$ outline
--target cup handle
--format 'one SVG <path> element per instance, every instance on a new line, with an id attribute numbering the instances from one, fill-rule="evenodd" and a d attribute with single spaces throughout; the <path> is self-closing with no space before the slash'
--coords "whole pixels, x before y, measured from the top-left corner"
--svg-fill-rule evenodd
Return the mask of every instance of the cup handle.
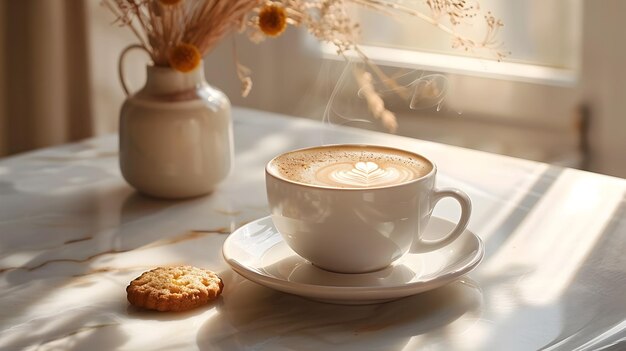
<path id="1" fill-rule="evenodd" d="M 123 66 L 123 62 L 128 52 L 135 49 L 140 49 L 148 53 L 148 51 L 142 45 L 138 44 L 133 44 L 126 47 L 121 53 L 118 60 L 118 74 L 119 80 L 124 91 L 127 97 L 131 95 L 126 82 L 124 72 Z"/>
<path id="2" fill-rule="evenodd" d="M 443 237 L 435 240 L 423 240 L 422 238 L 418 238 L 418 250 L 424 252 L 436 250 L 449 244 L 458 238 L 463 233 L 467 226 L 470 218 L 472 207 L 471 201 L 468 195 L 464 192 L 458 189 L 452 188 L 445 188 L 441 189 L 435 189 L 433 192 L 431 206 L 431 211 L 442 198 L 451 197 L 457 200 L 461 208 L 461 216 L 459 222 L 453 230 Z"/>

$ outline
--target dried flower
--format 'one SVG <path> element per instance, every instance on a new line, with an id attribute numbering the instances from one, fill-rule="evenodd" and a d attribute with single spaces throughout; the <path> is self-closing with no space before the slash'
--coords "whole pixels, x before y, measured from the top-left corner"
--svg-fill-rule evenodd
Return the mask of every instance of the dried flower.
<path id="1" fill-rule="evenodd" d="M 181 43 L 171 49 L 169 56 L 169 63 L 171 67 L 181 72 L 187 72 L 191 71 L 197 67 L 201 60 L 201 55 L 199 51 L 195 46 L 191 44 Z"/>
<path id="2" fill-rule="evenodd" d="M 202 57 L 214 47 L 223 37 L 240 28 L 246 23 L 253 10 L 260 4 L 262 0 L 194 0 L 190 1 L 178 0 L 101 0 L 104 5 L 115 15 L 117 23 L 130 29 L 150 55 L 155 65 L 160 66 L 170 66 L 169 58 L 172 48 L 182 42 L 194 45 Z"/>
<path id="3" fill-rule="evenodd" d="M 451 36 L 453 47 L 466 51 L 485 50 L 493 53 L 499 61 L 509 53 L 500 49 L 497 33 L 504 24 L 489 12 L 484 15 L 487 29 L 483 38 L 469 38 L 458 33 L 456 26 L 477 16 L 481 10 L 477 0 L 424 0 L 425 11 L 417 10 L 409 1 L 375 0 L 195 0 L 191 1 L 177 0 L 102 0 L 103 4 L 116 16 L 117 22 L 133 31 L 140 43 L 150 54 L 156 66 L 170 66 L 182 72 L 189 72 L 199 65 L 202 56 L 210 50 L 225 36 L 234 31 L 248 31 L 248 36 L 257 43 L 268 36 L 279 36 L 286 28 L 287 24 L 305 27 L 316 39 L 335 45 L 338 55 L 343 55 L 348 51 L 354 51 L 382 83 L 396 92 L 403 92 L 393 79 L 386 77 L 382 71 L 364 55 L 357 45 L 360 28 L 349 8 L 358 7 L 393 16 L 407 15 L 428 22 Z M 372 82 L 372 75 L 362 73 L 357 76 L 362 96 L 366 99 L 370 109 L 391 131 L 397 127 L 394 114 L 386 109 L 383 101 Z M 235 55 L 237 74 L 242 84 L 242 94 L 247 96 L 252 85 L 250 70 L 239 62 Z"/>
<path id="4" fill-rule="evenodd" d="M 242 97 L 247 97 L 251 90 L 253 85 L 252 80 L 250 76 L 252 71 L 247 67 L 241 64 L 239 60 L 236 43 L 233 37 L 233 58 L 235 62 L 236 69 L 237 75 L 241 83 L 241 93 Z"/>
<path id="5" fill-rule="evenodd" d="M 258 16 L 258 25 L 260 30 L 265 34 L 269 36 L 278 36 L 286 29 L 287 25 L 287 17 L 285 9 L 281 6 L 273 5 L 267 5 L 262 8 Z"/>
<path id="6" fill-rule="evenodd" d="M 178 4 L 182 2 L 184 0 L 159 0 L 160 3 L 167 6 L 173 6 Z"/>
<path id="7" fill-rule="evenodd" d="M 376 119 L 377 117 L 385 127 L 391 132 L 395 132 L 397 128 L 397 123 L 395 115 L 385 107 L 384 101 L 374 88 L 372 75 L 368 72 L 356 69 L 353 72 L 360 88 L 359 95 L 365 99 L 369 109 Z"/>

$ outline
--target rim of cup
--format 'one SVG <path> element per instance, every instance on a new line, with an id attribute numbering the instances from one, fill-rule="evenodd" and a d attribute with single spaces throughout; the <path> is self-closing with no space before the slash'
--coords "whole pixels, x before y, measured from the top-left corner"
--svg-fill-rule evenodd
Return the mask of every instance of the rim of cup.
<path id="1" fill-rule="evenodd" d="M 277 180 L 299 186 L 337 191 L 368 191 L 381 189 L 394 188 L 411 185 L 425 180 L 437 172 L 437 168 L 436 164 L 426 157 L 413 151 L 382 145 L 368 144 L 329 144 L 325 145 L 322 145 L 310 147 L 306 147 L 292 150 L 282 153 L 274 157 L 266 164 L 265 170 L 265 174 Z M 298 152 L 319 149 L 332 148 L 335 147 L 356 147 L 363 148 L 372 147 L 396 151 L 411 154 L 428 162 L 432 169 L 426 174 L 418 178 L 408 181 L 396 184 L 370 187 L 337 187 L 314 184 L 300 182 L 288 179 L 274 173 L 270 170 L 270 166 L 274 163 L 276 159 L 284 155 Z"/>

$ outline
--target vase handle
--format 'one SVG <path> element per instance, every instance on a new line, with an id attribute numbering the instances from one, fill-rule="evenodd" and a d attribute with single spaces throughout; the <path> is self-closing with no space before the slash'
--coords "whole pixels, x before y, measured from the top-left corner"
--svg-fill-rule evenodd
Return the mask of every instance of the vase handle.
<path id="1" fill-rule="evenodd" d="M 131 95 L 128 88 L 125 78 L 123 66 L 123 62 L 125 57 L 128 52 L 134 49 L 141 49 L 149 54 L 145 47 L 139 44 L 133 44 L 126 47 L 121 53 L 118 60 L 118 76 L 122 87 L 126 95 L 127 96 Z"/>

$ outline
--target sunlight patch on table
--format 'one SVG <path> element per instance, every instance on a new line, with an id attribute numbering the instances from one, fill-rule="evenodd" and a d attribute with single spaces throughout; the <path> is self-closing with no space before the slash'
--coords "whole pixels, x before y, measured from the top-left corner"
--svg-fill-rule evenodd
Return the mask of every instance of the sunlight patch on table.
<path id="1" fill-rule="evenodd" d="M 592 178 L 573 170 L 565 170 L 562 175 L 486 266 L 484 271 L 491 276 L 504 275 L 513 270 L 522 273 L 516 284 L 514 293 L 518 296 L 520 304 L 533 305 L 547 305 L 558 299 L 570 283 L 599 239 L 617 207 L 621 203 L 623 192 L 615 190 L 617 186 L 608 178 Z"/>

